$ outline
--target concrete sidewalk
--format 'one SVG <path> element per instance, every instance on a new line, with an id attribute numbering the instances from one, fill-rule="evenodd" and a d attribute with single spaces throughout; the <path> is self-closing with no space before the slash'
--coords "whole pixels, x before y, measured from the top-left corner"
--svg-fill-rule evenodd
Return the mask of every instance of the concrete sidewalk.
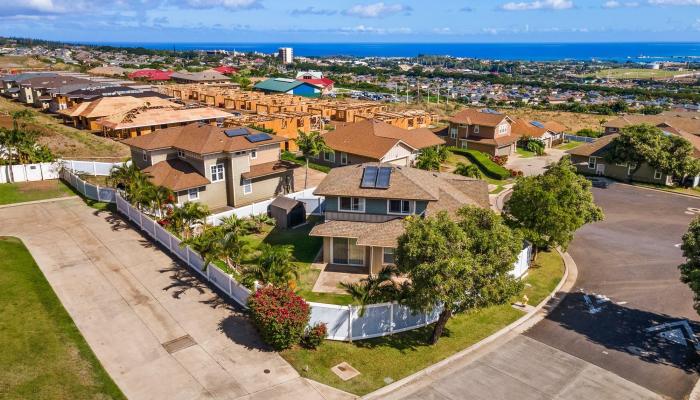
<path id="1" fill-rule="evenodd" d="M 342 398 L 344 394 L 319 390 L 304 379 L 276 353 L 269 350 L 261 341 L 249 321 L 132 228 L 108 212 L 96 212 L 77 199 L 0 209 L 0 235 L 19 237 L 24 241 L 63 304 L 104 367 L 128 398 L 133 399 L 294 399 Z"/>

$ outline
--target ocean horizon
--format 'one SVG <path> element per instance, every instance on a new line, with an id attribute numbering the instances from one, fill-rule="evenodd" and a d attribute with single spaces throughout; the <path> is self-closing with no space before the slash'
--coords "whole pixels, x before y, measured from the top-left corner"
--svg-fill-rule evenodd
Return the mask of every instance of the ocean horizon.
<path id="1" fill-rule="evenodd" d="M 682 62 L 700 62 L 700 42 L 679 42 L 667 43 L 663 42 L 579 43 L 305 43 L 266 42 L 260 43 L 205 42 L 176 42 L 172 43 L 138 42 L 86 42 L 92 45 L 107 45 L 123 47 L 140 47 L 157 50 L 222 50 L 246 52 L 257 51 L 264 53 L 274 53 L 280 47 L 292 47 L 296 56 L 318 57 L 339 56 L 366 57 L 415 57 L 419 55 L 436 55 L 494 60 L 551 61 L 561 60 L 635 62 L 677 61 Z"/>

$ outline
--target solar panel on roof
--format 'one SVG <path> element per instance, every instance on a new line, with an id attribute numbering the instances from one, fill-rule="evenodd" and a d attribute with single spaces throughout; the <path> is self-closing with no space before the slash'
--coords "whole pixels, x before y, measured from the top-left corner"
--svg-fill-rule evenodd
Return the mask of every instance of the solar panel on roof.
<path id="1" fill-rule="evenodd" d="M 530 121 L 531 125 L 532 125 L 539 128 L 544 128 L 544 126 L 541 122 L 535 121 Z"/>
<path id="2" fill-rule="evenodd" d="M 224 133 L 229 137 L 234 137 L 241 136 L 249 134 L 248 130 L 244 128 L 239 128 L 235 129 L 230 129 L 224 130 Z"/>
<path id="3" fill-rule="evenodd" d="M 363 169 L 363 174 L 361 183 L 361 187 L 366 188 L 373 188 L 376 186 L 376 182 L 379 170 L 379 168 L 372 166 L 368 166 Z"/>
<path id="4" fill-rule="evenodd" d="M 379 169 L 375 187 L 378 188 L 385 189 L 389 187 L 392 168 L 388 167 L 381 167 Z"/>
<path id="5" fill-rule="evenodd" d="M 490 114 L 501 114 L 497 111 L 492 109 L 487 109 L 489 108 L 482 110 L 482 112 Z"/>
<path id="6" fill-rule="evenodd" d="M 254 143 L 260 142 L 268 140 L 271 140 L 272 138 L 269 134 L 265 133 L 260 133 L 256 134 L 253 134 L 245 136 L 245 137 L 249 142 Z"/>

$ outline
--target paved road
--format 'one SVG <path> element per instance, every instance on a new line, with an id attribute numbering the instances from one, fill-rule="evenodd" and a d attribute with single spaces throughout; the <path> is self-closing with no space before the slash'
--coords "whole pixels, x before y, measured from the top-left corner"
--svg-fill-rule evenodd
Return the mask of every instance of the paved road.
<path id="1" fill-rule="evenodd" d="M 582 228 L 568 250 L 578 266 L 578 278 L 571 294 L 546 318 L 521 335 L 514 333 L 466 358 L 438 370 L 387 395 L 391 399 L 445 399 L 454 400 L 468 398 L 493 400 L 518 398 L 533 399 L 617 399 L 686 398 L 697 380 L 697 356 L 684 345 L 661 339 L 657 333 L 649 333 L 645 329 L 665 322 L 688 318 L 695 332 L 700 332 L 696 322 L 699 318 L 692 308 L 692 296 L 688 288 L 680 282 L 676 266 L 683 260 L 677 245 L 694 213 L 691 209 L 700 207 L 700 200 L 615 184 L 606 189 L 593 189 L 596 202 L 603 207 L 607 220 Z M 585 302 L 584 295 L 589 295 L 594 313 Z"/>
<path id="2" fill-rule="evenodd" d="M 221 301 L 219 297 L 185 271 L 169 257 L 121 220 L 108 213 L 98 213 L 78 199 L 0 209 L 0 234 L 20 237 L 27 246 L 60 299 L 102 364 L 128 398 L 181 400 L 200 399 L 323 399 L 336 394 L 318 389 L 300 377 L 288 363 L 261 343 L 253 327 L 235 308 Z M 163 344 L 188 335 L 190 339 L 181 339 L 179 343 L 166 349 Z"/>
<path id="3" fill-rule="evenodd" d="M 587 226 L 578 232 L 569 249 L 571 255 L 578 265 L 579 273 L 575 288 L 581 292 L 570 296 L 544 321 L 538 324 L 526 334 L 530 337 L 604 368 L 622 377 L 668 397 L 680 399 L 689 393 L 697 379 L 697 358 L 689 347 L 660 339 L 658 335 L 645 331 L 651 326 L 687 318 L 694 325 L 699 318 L 692 306 L 692 295 L 689 289 L 679 281 L 677 266 L 683 259 L 678 245 L 693 215 L 688 209 L 700 207 L 700 200 L 636 188 L 614 183 L 607 189 L 593 189 L 596 202 L 604 208 L 606 221 Z M 585 294 L 593 301 L 594 314 L 584 300 Z M 593 294 L 605 296 L 609 301 L 597 302 Z M 694 326 L 695 332 L 700 332 L 699 326 Z"/>
<path id="4" fill-rule="evenodd" d="M 539 175 L 543 173 L 548 165 L 558 162 L 566 152 L 559 149 L 551 148 L 546 150 L 546 154 L 544 156 L 534 157 L 522 157 L 516 153 L 510 156 L 506 166 L 507 168 L 517 170 L 523 171 L 525 176 L 530 176 Z"/>

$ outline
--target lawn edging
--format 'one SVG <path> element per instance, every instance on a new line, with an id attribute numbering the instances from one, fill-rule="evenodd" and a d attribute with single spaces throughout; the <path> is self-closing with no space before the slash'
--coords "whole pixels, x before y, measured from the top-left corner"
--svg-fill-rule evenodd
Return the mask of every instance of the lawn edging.
<path id="1" fill-rule="evenodd" d="M 77 199 L 80 199 L 80 196 L 74 195 L 75 196 L 59 197 L 53 198 L 40 200 L 30 201 L 0 205 L 0 209 L 7 208 L 22 206 L 27 205 L 46 203 L 62 201 Z"/>
<path id="2" fill-rule="evenodd" d="M 550 311 L 543 309 L 554 298 L 548 310 L 553 310 L 564 298 L 574 286 L 578 273 L 577 267 L 574 261 L 568 253 L 557 250 L 564 263 L 564 272 L 560 281 L 551 293 L 530 311 L 515 321 L 491 335 L 463 350 L 428 367 L 361 397 L 362 400 L 371 400 L 383 398 L 399 388 L 428 375 L 435 373 L 451 364 L 465 359 L 469 355 L 489 345 L 511 333 L 521 333 L 528 329 L 544 318 Z M 561 292 L 562 296 L 555 298 L 555 294 Z"/>

